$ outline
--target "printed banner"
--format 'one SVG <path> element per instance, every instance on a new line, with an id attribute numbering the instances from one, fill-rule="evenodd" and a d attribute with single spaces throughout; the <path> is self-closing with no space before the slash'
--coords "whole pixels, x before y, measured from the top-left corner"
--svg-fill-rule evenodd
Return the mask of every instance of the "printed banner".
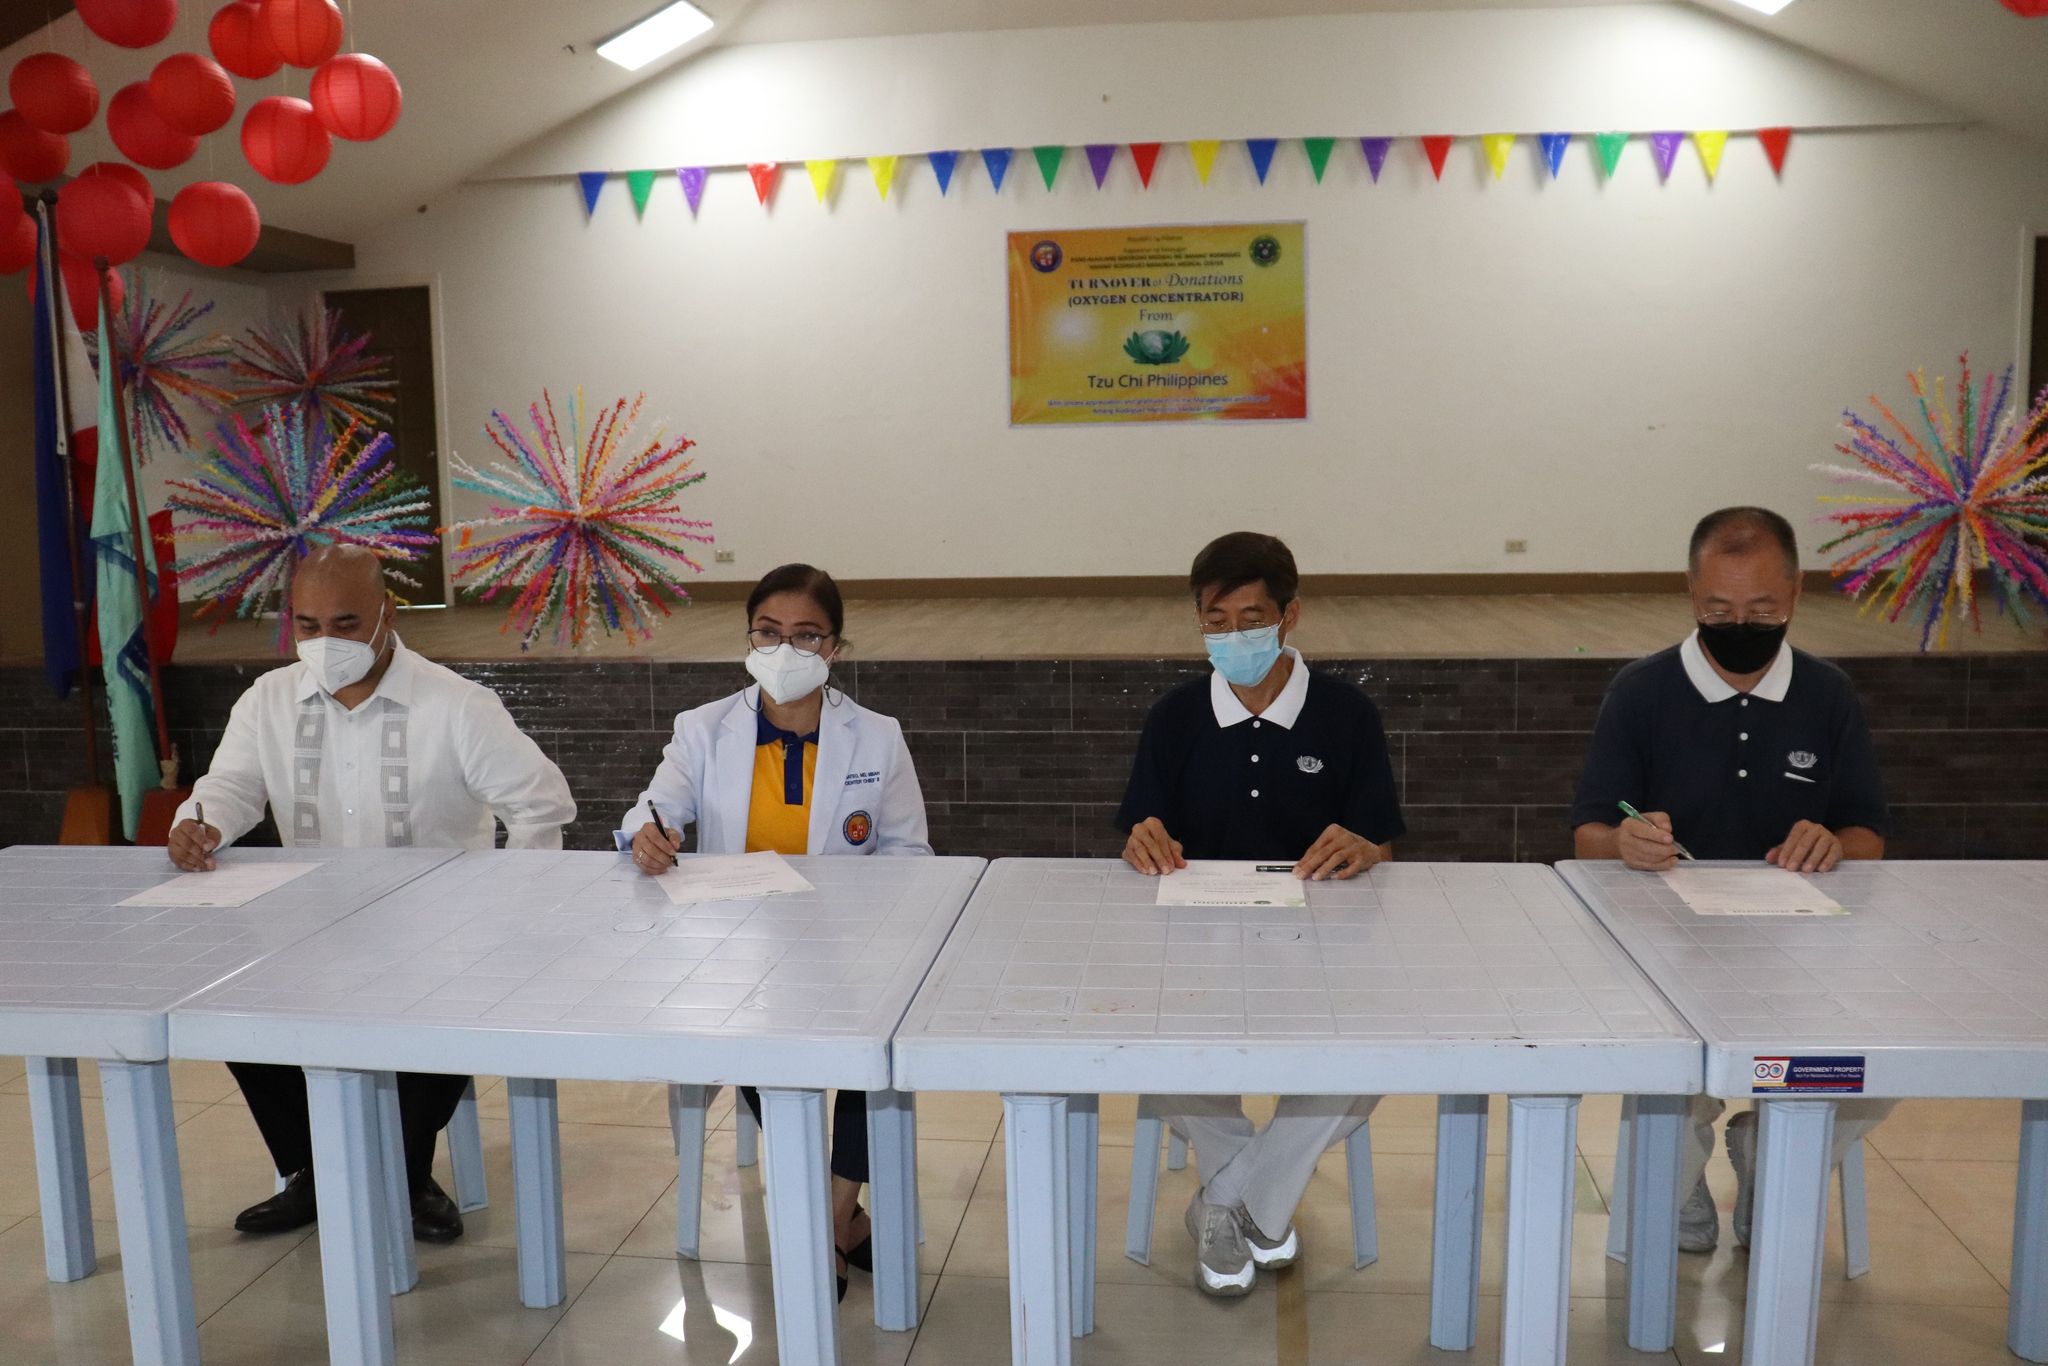
<path id="1" fill-rule="evenodd" d="M 1293 223 L 1173 226 L 1009 233 L 1008 240 L 1012 424 L 1016 425 L 1137 421 L 1302 419 L 1307 415 L 1304 224 Z"/>

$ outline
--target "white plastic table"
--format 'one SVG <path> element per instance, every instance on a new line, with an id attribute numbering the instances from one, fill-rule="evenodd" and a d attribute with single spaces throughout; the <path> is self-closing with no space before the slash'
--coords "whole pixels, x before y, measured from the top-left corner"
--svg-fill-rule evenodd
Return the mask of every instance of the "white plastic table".
<path id="1" fill-rule="evenodd" d="M 787 1363 L 837 1363 L 836 1299 L 826 1161 L 826 1087 L 867 1089 L 876 1168 L 872 1184 L 877 1303 L 913 1325 L 917 1292 L 914 1132 L 908 1106 L 889 1091 L 889 1039 L 985 866 L 979 858 L 794 858 L 815 892 L 679 907 L 621 854 L 523 851 L 472 853 L 177 1010 L 172 1017 L 172 1055 L 303 1065 L 312 1115 L 330 1351 L 336 1361 L 394 1361 L 389 1298 L 414 1278 L 394 1138 L 378 1141 L 375 1089 L 391 1070 L 508 1076 L 523 1303 L 559 1304 L 565 1283 L 555 1086 L 557 1078 L 755 1086 L 761 1088 L 772 1271 L 781 1359 Z"/>
<path id="2" fill-rule="evenodd" d="M 57 1282 L 80 1279 L 96 1269 L 76 1059 L 96 1058 L 102 1084 L 134 1361 L 197 1363 L 198 1348 L 168 1071 L 167 1014 L 175 1004 L 316 931 L 453 856 L 448 851 L 228 850 L 223 862 L 317 862 L 323 866 L 239 908 L 123 908 L 116 904 L 178 875 L 161 850 L 18 846 L 0 850 L 0 1053 L 26 1054 L 48 1276 Z"/>
<path id="3" fill-rule="evenodd" d="M 1761 1120 L 1743 1357 L 1752 1366 L 1810 1363 L 1814 1357 L 1835 1104 L 1826 1094 L 1790 1094 L 1773 1086 L 1792 1064 L 1831 1058 L 1837 1078 L 1859 1077 L 1861 1097 L 2006 1098 L 2024 1102 L 2007 1343 L 2023 1359 L 2048 1362 L 2048 940 L 2048 862 L 1856 862 L 1810 880 L 1851 913 L 1842 918 L 1695 915 L 1659 876 L 1591 861 L 1559 865 L 1565 879 L 1706 1041 L 1706 1092 L 1720 1098 L 1758 1100 Z"/>
<path id="4" fill-rule="evenodd" d="M 896 1036 L 894 1077 L 898 1090 L 991 1090 L 1004 1092 L 1013 1361 L 1067 1364 L 1073 1336 L 1092 1328 L 1096 1098 L 1100 1092 L 1440 1095 L 1431 1342 L 1444 1349 L 1469 1350 L 1476 1336 L 1487 1094 L 1511 1096 L 1504 1360 L 1516 1365 L 1564 1360 L 1578 1097 L 1585 1092 L 1633 1094 L 1671 1114 L 1669 1145 L 1643 1144 L 1633 1177 L 1669 1194 L 1635 1207 L 1675 1222 L 1679 1114 L 1701 1079 L 1700 1041 L 1545 866 L 1388 863 L 1353 881 L 1310 884 L 1306 908 L 1198 908 L 1155 905 L 1157 883 L 1112 860 L 1003 860 L 992 865 Z M 1631 1263 L 1631 1311 L 1659 1324 L 1668 1349 L 1674 1325 L 1676 1238 L 1668 1256 Z"/>

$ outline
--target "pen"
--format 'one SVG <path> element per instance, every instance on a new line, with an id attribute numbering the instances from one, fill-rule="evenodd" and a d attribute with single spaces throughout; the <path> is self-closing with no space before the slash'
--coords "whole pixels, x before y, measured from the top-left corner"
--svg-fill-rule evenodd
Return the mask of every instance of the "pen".
<path id="1" fill-rule="evenodd" d="M 665 839 L 669 834 L 656 807 L 650 801 L 649 809 L 658 831 Z M 676 856 L 671 854 L 671 866 L 678 866 L 679 862 Z"/>
<path id="2" fill-rule="evenodd" d="M 1618 805 L 1620 809 L 1628 818 L 1641 821 L 1654 827 L 1655 822 L 1651 822 L 1627 801 L 1618 801 Z M 1695 857 L 1674 839 L 1673 846 L 1678 855 L 1682 858 L 1689 861 L 1696 861 Z"/>

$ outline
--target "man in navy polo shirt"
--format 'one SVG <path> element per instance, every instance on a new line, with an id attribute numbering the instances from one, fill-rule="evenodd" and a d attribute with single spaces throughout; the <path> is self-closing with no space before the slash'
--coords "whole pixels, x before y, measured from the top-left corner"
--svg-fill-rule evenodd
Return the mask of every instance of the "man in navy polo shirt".
<path id="1" fill-rule="evenodd" d="M 1179 687 L 1155 704 L 1147 719 L 1116 825 L 1129 834 L 1123 858 L 1144 874 L 1165 874 L 1194 858 L 1292 863 L 1295 876 L 1319 880 L 1353 878 L 1386 857 L 1404 828 L 1379 714 L 1363 692 L 1328 676 L 1312 675 L 1298 651 L 1286 645 L 1300 617 L 1296 563 L 1286 544 L 1268 535 L 1238 531 L 1211 542 L 1196 558 L 1189 580 L 1213 674 Z M 1194 1150 L 1201 1186 L 1185 1217 L 1197 1247 L 1196 1284 L 1212 1295 L 1248 1294 L 1258 1267 L 1276 1269 L 1293 1263 L 1300 1247 L 1292 1216 L 1323 1152 L 1364 1123 L 1378 1097 L 1284 1096 L 1265 1130 L 1255 1130 L 1237 1096 L 1156 1097 L 1155 1106 Z"/>
<path id="2" fill-rule="evenodd" d="M 1858 699 L 1842 671 L 1784 643 L 1801 592 L 1796 537 L 1788 521 L 1765 508 L 1737 507 L 1710 513 L 1694 529 L 1689 550 L 1688 581 L 1697 628 L 1683 643 L 1623 668 L 1602 704 L 1571 814 L 1577 858 L 1621 860 L 1632 868 L 1659 872 L 1677 866 L 1679 842 L 1697 859 L 1761 860 L 1795 872 L 1826 872 L 1843 859 L 1881 859 L 1890 821 L 1871 740 Z M 1695 1098 L 1680 1246 L 1690 1252 L 1711 1252 L 1718 1240 L 1718 1215 L 1703 1176 L 1723 1102 L 1704 1096 Z M 1748 1246 L 1753 1201 L 1757 1116 L 1744 1111 L 1729 1120 L 1725 1141 L 1739 1180 L 1734 1227 L 1739 1244 Z M 1835 1133 L 1835 1161 L 1891 1111 L 1892 1101 L 1840 1102 Z M 1622 801 L 1641 810 L 1648 822 L 1623 818 Z"/>

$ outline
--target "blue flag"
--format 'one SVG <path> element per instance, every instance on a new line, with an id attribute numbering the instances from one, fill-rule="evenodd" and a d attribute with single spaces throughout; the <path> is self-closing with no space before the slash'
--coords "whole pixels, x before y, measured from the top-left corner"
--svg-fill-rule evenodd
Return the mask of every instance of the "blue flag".
<path id="1" fill-rule="evenodd" d="M 936 151 L 927 154 L 929 162 L 936 176 L 943 196 L 947 194 L 957 159 L 958 153 L 953 151 Z"/>
<path id="2" fill-rule="evenodd" d="M 981 156 L 990 176 L 993 187 L 999 193 L 1011 161 L 1012 153 L 1010 149 L 1002 148 L 990 148 L 981 150 Z"/>
<path id="3" fill-rule="evenodd" d="M 52 307 L 63 307 L 49 294 L 50 281 L 47 221 L 37 214 L 39 247 L 33 308 L 34 361 L 33 394 L 35 442 L 34 457 L 44 666 L 48 681 L 59 698 L 68 695 L 83 665 L 78 631 L 72 536 L 78 531 L 65 466 L 67 444 L 62 433 L 55 370 L 58 341 Z"/>

